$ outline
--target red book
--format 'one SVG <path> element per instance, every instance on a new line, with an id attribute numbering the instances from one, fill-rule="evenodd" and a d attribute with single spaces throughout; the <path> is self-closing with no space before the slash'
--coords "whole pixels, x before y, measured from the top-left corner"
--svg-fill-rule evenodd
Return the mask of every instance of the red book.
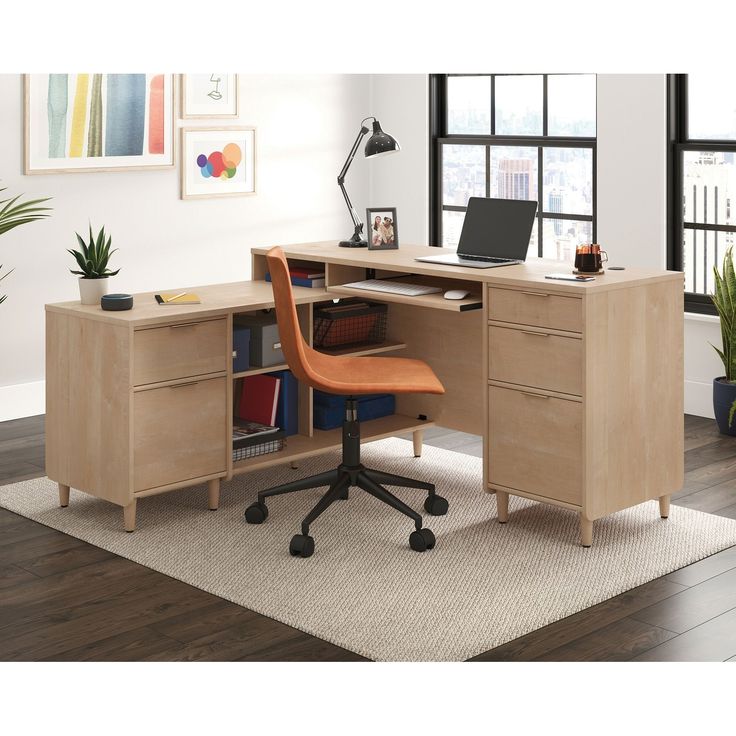
<path id="1" fill-rule="evenodd" d="M 259 423 L 273 427 L 275 424 L 281 380 L 265 374 L 244 377 L 239 408 L 239 417 L 245 420 Z"/>
<path id="2" fill-rule="evenodd" d="M 317 269 L 295 268 L 290 268 L 289 272 L 291 276 L 303 279 L 315 279 L 324 278 L 325 274 L 324 268 L 321 270 Z"/>

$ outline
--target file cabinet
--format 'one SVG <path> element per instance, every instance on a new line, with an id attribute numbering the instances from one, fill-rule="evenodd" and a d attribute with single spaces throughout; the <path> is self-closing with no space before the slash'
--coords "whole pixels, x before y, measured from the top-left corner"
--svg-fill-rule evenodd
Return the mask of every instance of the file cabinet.
<path id="1" fill-rule="evenodd" d="M 671 460 L 682 452 L 682 287 L 677 281 L 644 284 L 623 289 L 580 290 L 579 295 L 563 295 L 540 289 L 488 286 L 486 309 L 488 336 L 486 487 L 497 494 L 498 521 L 507 523 L 509 495 L 516 495 L 569 508 L 580 513 L 581 544 L 591 546 L 594 520 L 649 499 L 660 499 L 660 516 L 667 517 L 671 490 L 682 485 L 682 463 Z"/>

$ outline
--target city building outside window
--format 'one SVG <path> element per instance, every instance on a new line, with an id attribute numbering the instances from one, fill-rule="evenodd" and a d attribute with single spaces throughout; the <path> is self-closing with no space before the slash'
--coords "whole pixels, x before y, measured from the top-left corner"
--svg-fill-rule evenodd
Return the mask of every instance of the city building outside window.
<path id="1" fill-rule="evenodd" d="M 457 246 L 469 197 L 476 196 L 538 200 L 537 220 L 530 239 L 528 257 L 543 257 L 573 261 L 576 244 L 596 242 L 596 76 L 584 74 L 506 74 L 434 75 L 430 78 L 431 172 L 431 204 L 430 243 L 453 248 Z"/>
<path id="2" fill-rule="evenodd" d="M 733 204 L 736 193 L 736 95 L 731 76 L 723 74 L 697 74 L 693 75 L 670 75 L 668 80 L 670 149 L 668 179 L 670 188 L 669 207 L 669 267 L 685 273 L 685 307 L 687 311 L 715 313 L 710 296 L 714 288 L 713 266 L 720 267 L 724 253 L 736 240 L 736 221 Z"/>

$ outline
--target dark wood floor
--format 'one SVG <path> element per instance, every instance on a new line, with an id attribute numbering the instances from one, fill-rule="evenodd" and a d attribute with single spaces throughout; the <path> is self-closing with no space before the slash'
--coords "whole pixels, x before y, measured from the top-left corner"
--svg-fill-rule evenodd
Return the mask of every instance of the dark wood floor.
<path id="1" fill-rule="evenodd" d="M 0 660 L 290 660 L 360 660 L 357 655 L 37 523 L 0 508 Z M 474 660 L 726 660 L 736 658 L 736 546 L 483 654 Z M 686 416 L 685 484 L 675 503 L 736 519 L 736 439 L 720 436 L 711 420 Z M 43 475 L 43 416 L 0 423 L 0 485 Z M 482 453 L 479 438 L 437 428 L 426 433 L 426 443 L 478 456 Z"/>

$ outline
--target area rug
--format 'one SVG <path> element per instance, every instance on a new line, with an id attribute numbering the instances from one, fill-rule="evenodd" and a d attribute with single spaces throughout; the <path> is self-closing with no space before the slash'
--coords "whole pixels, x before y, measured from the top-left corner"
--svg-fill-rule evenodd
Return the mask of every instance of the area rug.
<path id="1" fill-rule="evenodd" d="M 363 492 L 352 489 L 349 500 L 336 503 L 311 526 L 317 549 L 311 559 L 291 558 L 287 543 L 321 493 L 317 490 L 269 499 L 270 516 L 262 526 L 246 525 L 242 513 L 260 489 L 337 466 L 338 454 L 331 453 L 304 461 L 297 470 L 282 466 L 240 476 L 223 486 L 220 511 L 207 511 L 205 486 L 142 499 L 138 505 L 138 529 L 133 535 L 123 532 L 121 508 L 73 490 L 69 508 L 58 508 L 57 485 L 43 478 L 0 487 L 0 506 L 372 659 L 395 661 L 464 660 L 735 544 L 736 521 L 673 505 L 669 521 L 660 519 L 656 502 L 649 502 L 595 522 L 593 548 L 580 548 L 576 513 L 512 496 L 509 524 L 497 524 L 495 496 L 481 492 L 481 459 L 425 445 L 423 458 L 414 459 L 411 442 L 393 438 L 363 445 L 364 464 L 434 482 L 451 504 L 447 517 L 424 517 L 438 539 L 435 549 L 420 554 L 408 547 L 411 521 Z M 420 511 L 424 492 L 402 489 L 396 493 Z"/>

